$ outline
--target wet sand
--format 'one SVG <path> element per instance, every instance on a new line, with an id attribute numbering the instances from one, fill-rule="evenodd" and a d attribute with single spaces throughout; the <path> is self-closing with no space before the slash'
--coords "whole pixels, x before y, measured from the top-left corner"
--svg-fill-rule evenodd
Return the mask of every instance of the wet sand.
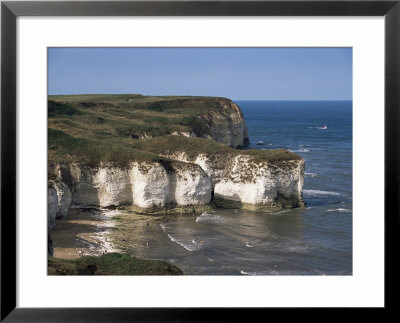
<path id="1" fill-rule="evenodd" d="M 110 237 L 110 233 L 114 228 L 115 224 L 112 218 L 116 211 L 97 210 L 91 209 L 87 210 L 77 209 L 69 209 L 66 219 L 56 219 L 56 225 L 50 232 L 53 243 L 54 252 L 53 256 L 58 258 L 69 259 L 73 259 L 85 255 L 97 256 L 106 253 L 119 251 L 113 245 Z"/>
<path id="2" fill-rule="evenodd" d="M 110 233 L 110 238 L 113 242 L 115 247 L 123 253 L 127 253 L 133 256 L 140 257 L 144 257 L 144 256 L 150 248 L 154 248 L 153 238 L 157 240 L 160 237 L 156 234 L 160 232 L 159 224 L 159 220 L 163 219 L 166 216 L 160 215 L 146 215 L 129 212 L 125 212 L 116 217 L 115 218 L 115 228 Z"/>
<path id="3" fill-rule="evenodd" d="M 72 259 L 87 255 L 96 256 L 106 253 L 115 252 L 127 253 L 137 256 L 141 255 L 153 245 L 149 239 L 149 233 L 155 228 L 159 229 L 158 221 L 165 216 L 143 215 L 121 210 L 76 209 L 69 209 L 66 219 L 56 219 L 56 225 L 50 232 L 53 243 L 54 257 L 65 259 Z"/>

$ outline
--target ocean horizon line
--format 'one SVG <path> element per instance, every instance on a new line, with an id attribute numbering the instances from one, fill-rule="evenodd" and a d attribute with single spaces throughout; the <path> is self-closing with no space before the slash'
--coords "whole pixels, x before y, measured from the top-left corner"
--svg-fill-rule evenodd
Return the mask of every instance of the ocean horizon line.
<path id="1" fill-rule="evenodd" d="M 353 99 L 271 99 L 263 98 L 265 99 L 259 98 L 255 99 L 237 98 L 231 98 L 226 96 L 206 95 L 198 95 L 178 94 L 180 95 L 174 94 L 151 94 L 129 93 L 85 93 L 63 94 L 57 93 L 59 94 L 48 94 L 48 96 L 68 96 L 91 95 L 130 95 L 153 96 L 155 97 L 160 96 L 167 96 L 198 97 L 212 97 L 227 98 L 233 101 L 278 101 L 291 102 L 289 101 L 297 102 L 304 101 L 309 102 L 313 101 L 318 102 L 331 101 L 336 102 L 340 101 L 341 102 L 346 102 L 353 101 Z"/>
<path id="2" fill-rule="evenodd" d="M 329 101 L 334 102 L 351 102 L 354 100 L 350 99 L 230 99 L 233 101 L 264 101 L 275 102 L 273 101 L 280 102 L 325 102 Z"/>

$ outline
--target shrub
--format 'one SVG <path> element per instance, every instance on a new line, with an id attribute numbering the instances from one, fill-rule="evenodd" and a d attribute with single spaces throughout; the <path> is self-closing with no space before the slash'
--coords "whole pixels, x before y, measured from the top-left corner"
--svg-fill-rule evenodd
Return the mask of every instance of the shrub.
<path id="1" fill-rule="evenodd" d="M 53 117 L 59 115 L 65 115 L 70 116 L 80 114 L 80 110 L 67 103 L 56 102 L 51 100 L 49 101 L 48 102 L 48 115 L 49 117 Z"/>

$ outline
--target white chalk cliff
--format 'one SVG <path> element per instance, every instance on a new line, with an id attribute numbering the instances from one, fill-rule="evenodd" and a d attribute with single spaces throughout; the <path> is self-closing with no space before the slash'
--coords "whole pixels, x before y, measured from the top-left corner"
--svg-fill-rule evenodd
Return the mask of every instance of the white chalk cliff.
<path id="1" fill-rule="evenodd" d="M 275 162 L 267 161 L 255 162 L 244 150 L 242 154 L 235 155 L 227 154 L 220 155 L 216 154 L 200 154 L 195 158 L 189 158 L 185 152 L 177 152 L 171 155 L 164 156 L 173 159 L 198 164 L 212 180 L 214 201 L 215 204 L 222 207 L 236 207 L 254 210 L 259 210 L 277 207 L 296 207 L 304 205 L 302 198 L 302 189 L 304 181 L 304 160 L 299 159 Z"/>
<path id="2" fill-rule="evenodd" d="M 180 152 L 168 157 L 177 161 L 164 165 L 157 162 L 133 162 L 128 166 L 121 167 L 110 163 L 93 167 L 77 163 L 58 165 L 56 171 L 58 178 L 69 186 L 57 184 L 49 189 L 49 210 L 53 214 L 65 214 L 65 210 L 69 207 L 85 208 L 90 207 L 134 206 L 138 210 L 149 212 L 172 209 L 182 206 L 188 210 L 192 207 L 204 206 L 212 202 L 221 207 L 240 208 L 255 210 L 263 210 L 271 208 L 289 208 L 303 205 L 302 198 L 302 189 L 304 177 L 304 163 L 302 159 L 283 161 L 278 163 L 266 162 L 253 162 L 250 157 L 244 153 L 235 156 L 231 155 L 209 156 L 202 154 L 198 155 L 194 160 L 190 160 L 184 152 Z"/>
<path id="3" fill-rule="evenodd" d="M 66 165 L 58 165 L 56 171 L 58 177 L 69 185 L 72 195 L 70 207 L 77 207 L 81 208 L 94 207 L 127 206 L 135 206 L 138 210 L 155 211 L 176 207 L 201 206 L 210 204 L 212 185 L 211 180 L 200 166 L 193 163 L 174 162 L 162 165 L 156 162 L 132 162 L 129 166 L 116 166 L 111 163 L 92 167 L 77 163 L 73 163 Z"/>

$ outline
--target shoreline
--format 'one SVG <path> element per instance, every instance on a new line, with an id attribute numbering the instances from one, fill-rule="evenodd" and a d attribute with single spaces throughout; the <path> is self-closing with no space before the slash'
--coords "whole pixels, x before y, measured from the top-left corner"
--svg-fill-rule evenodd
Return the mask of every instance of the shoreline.
<path id="1" fill-rule="evenodd" d="M 119 209 L 114 210 L 95 208 L 70 208 L 65 219 L 56 219 L 54 228 L 49 231 L 53 245 L 53 257 L 63 259 L 76 259 L 82 256 L 99 256 L 110 253 L 126 253 L 136 256 L 140 256 L 142 250 L 150 248 L 146 239 L 142 239 L 154 226 L 158 226 L 157 221 L 168 215 L 162 214 L 141 214 L 130 211 L 131 210 Z"/>
<path id="2" fill-rule="evenodd" d="M 183 271 L 178 267 L 168 262 L 158 259 L 150 259 L 141 257 L 137 257 L 123 248 L 124 235 L 113 235 L 114 232 L 118 232 L 117 225 L 118 217 L 126 215 L 126 211 L 122 210 L 88 209 L 70 209 L 66 219 L 57 219 L 55 227 L 49 231 L 53 245 L 53 256 L 48 255 L 48 275 L 184 275 Z M 149 219 L 142 221 L 138 220 L 147 227 Z M 115 241 L 120 240 L 120 244 L 116 247 Z"/>
<path id="3" fill-rule="evenodd" d="M 108 253 L 119 252 L 119 249 L 115 248 L 110 236 L 111 232 L 115 226 L 115 222 L 112 218 L 116 211 L 96 209 L 76 209 L 72 208 L 68 210 L 67 218 L 63 219 L 56 219 L 56 226 L 49 232 L 53 242 L 53 257 L 64 259 L 75 259 L 84 256 L 99 256 Z"/>

